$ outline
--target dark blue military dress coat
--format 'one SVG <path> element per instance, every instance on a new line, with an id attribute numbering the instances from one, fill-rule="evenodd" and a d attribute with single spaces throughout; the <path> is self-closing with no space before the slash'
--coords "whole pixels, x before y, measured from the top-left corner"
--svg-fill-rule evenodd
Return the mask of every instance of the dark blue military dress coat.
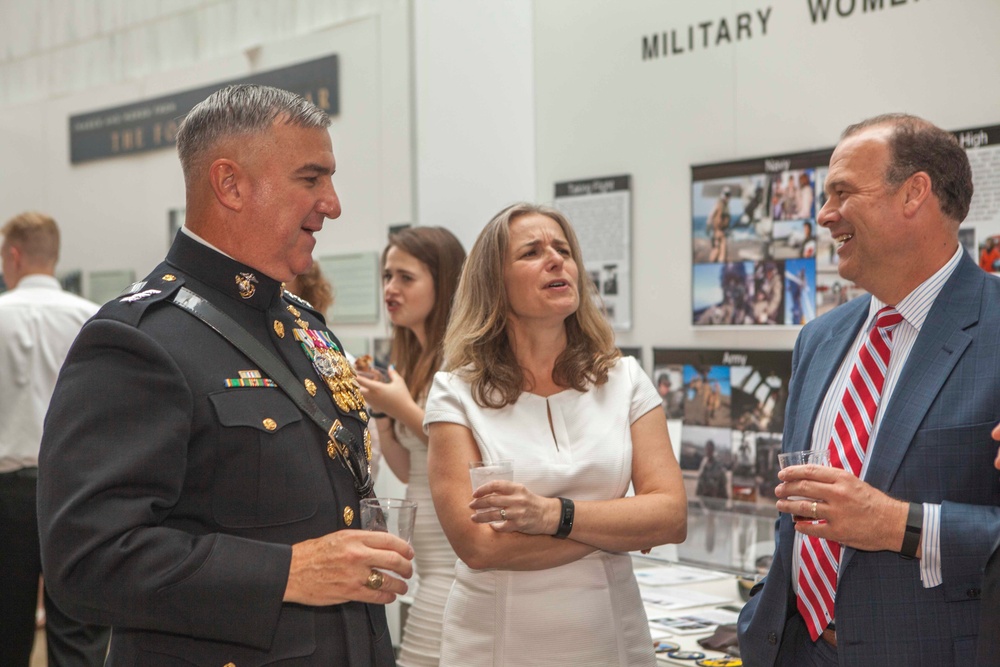
<path id="1" fill-rule="evenodd" d="M 337 418 L 362 442 L 365 436 L 365 414 L 339 408 L 294 335 L 294 329 L 326 330 L 322 317 L 282 292 L 281 284 L 180 233 L 166 259 L 143 282 L 109 303 L 84 327 L 65 364 L 48 413 L 40 458 L 39 519 L 46 585 L 59 605 L 81 620 L 114 626 L 108 666 L 191 665 L 249 667 L 282 661 L 280 665 L 393 665 L 394 661 L 383 606 L 354 603 L 318 608 L 282 603 L 294 543 L 339 530 L 359 528 L 359 497 L 352 477 L 323 432 L 239 350 L 197 318 L 169 302 L 182 285 L 214 303 L 287 364 L 330 418 Z"/>

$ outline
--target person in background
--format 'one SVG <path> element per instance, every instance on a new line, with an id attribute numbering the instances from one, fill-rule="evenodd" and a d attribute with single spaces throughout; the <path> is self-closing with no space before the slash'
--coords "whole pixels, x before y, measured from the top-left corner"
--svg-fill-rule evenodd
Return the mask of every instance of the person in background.
<path id="1" fill-rule="evenodd" d="M 816 239 L 813 233 L 813 223 L 806 220 L 803 224 L 803 237 L 800 243 L 800 247 L 799 258 L 813 258 L 816 254 Z"/>
<path id="2" fill-rule="evenodd" d="M 682 477 L 670 443 L 659 394 L 634 357 L 620 357 L 610 326 L 595 300 L 595 288 L 584 269 L 577 239 L 567 219 L 555 209 L 519 202 L 496 214 L 479 236 L 465 264 L 445 342 L 445 370 L 434 377 L 424 420 L 429 432 L 429 471 L 434 502 L 444 530 L 460 559 L 445 612 L 441 665 L 655 665 L 653 647 L 629 552 L 686 539 L 687 509 Z M 514 460 L 514 482 L 496 480 L 471 489 L 469 462 L 499 459 Z M 631 482 L 635 495 L 626 497 Z"/>
<path id="3" fill-rule="evenodd" d="M 64 291 L 54 276 L 60 248 L 60 233 L 54 218 L 39 212 L 24 212 L 10 219 L 1 227 L 0 260 L 4 280 L 9 291 L 0 296 L 0 490 L 0 579 L 5 583 L 0 599 L 0 664 L 11 667 L 28 667 L 35 635 L 37 603 L 42 572 L 36 508 L 37 467 L 44 418 L 61 367 L 72 344 L 84 323 L 99 310 L 96 304 Z M 47 657 L 50 665 L 103 665 L 109 638 L 109 628 L 80 623 L 63 613 L 48 595 L 43 595 L 46 620 Z"/>
<path id="4" fill-rule="evenodd" d="M 312 309 L 323 315 L 325 320 L 328 312 L 334 301 L 334 292 L 331 284 L 323 274 L 318 261 L 313 261 L 309 268 L 305 273 L 297 275 L 290 281 L 285 284 L 285 290 L 306 301 Z"/>
<path id="5" fill-rule="evenodd" d="M 724 186 L 708 218 L 708 230 L 711 236 L 711 249 L 708 260 L 710 263 L 717 262 L 725 262 L 727 258 L 727 236 L 731 220 L 731 214 L 729 208 L 731 194 L 729 186 Z"/>
<path id="6" fill-rule="evenodd" d="M 1000 533 L 1000 478 L 991 465 L 996 453 L 991 437 L 1000 401 L 1000 279 L 982 272 L 958 243 L 958 227 L 968 212 L 973 190 L 970 162 L 954 135 L 910 114 L 887 114 L 847 127 L 831 158 L 825 185 L 828 197 L 817 218 L 836 242 L 840 276 L 866 290 L 870 296 L 857 298 L 804 325 L 796 342 L 782 445 L 785 451 L 830 450 L 831 466 L 792 466 L 779 472 L 775 555 L 767 577 L 755 586 L 737 625 L 745 665 L 836 665 L 858 667 L 892 664 L 940 666 L 975 664 L 984 567 Z"/>
<path id="7" fill-rule="evenodd" d="M 796 196 L 795 212 L 796 218 L 813 218 L 812 211 L 814 203 L 814 189 L 809 176 L 808 172 L 804 171 L 799 174 L 798 181 L 798 188 Z"/>
<path id="8" fill-rule="evenodd" d="M 310 269 L 316 234 L 342 211 L 331 177 L 336 169 L 326 113 L 301 96 L 271 87 L 243 84 L 220 89 L 192 109 L 179 126 L 177 145 L 186 183 L 186 219 L 163 264 L 108 304 L 83 328 L 66 361 L 47 416 L 39 463 L 39 525 L 46 585 L 55 601 L 80 618 L 114 627 L 106 666 L 173 665 L 393 666 L 395 662 L 383 606 L 406 592 L 413 550 L 405 541 L 388 533 L 360 530 L 360 499 L 373 495 L 365 445 L 368 414 L 339 342 L 325 326 L 321 314 L 286 296 L 281 284 Z"/>
<path id="9" fill-rule="evenodd" d="M 731 492 L 725 468 L 715 455 L 715 445 L 713 440 L 707 440 L 705 450 L 697 474 L 697 481 L 695 495 L 703 497 L 730 498 Z"/>
<path id="10" fill-rule="evenodd" d="M 419 502 L 413 541 L 419 586 L 405 624 L 398 661 L 401 667 L 436 666 L 440 659 L 441 626 L 445 603 L 453 581 L 456 556 L 443 532 L 432 503 L 427 468 L 427 437 L 423 429 L 424 405 L 433 375 L 442 365 L 444 335 L 465 257 L 464 249 L 452 233 L 442 227 L 411 227 L 392 234 L 382 256 L 384 300 L 393 329 L 392 362 L 386 383 L 375 377 L 359 376 L 363 395 L 375 411 L 385 415 L 377 420 L 385 460 L 396 476 L 407 485 L 407 498 Z"/>

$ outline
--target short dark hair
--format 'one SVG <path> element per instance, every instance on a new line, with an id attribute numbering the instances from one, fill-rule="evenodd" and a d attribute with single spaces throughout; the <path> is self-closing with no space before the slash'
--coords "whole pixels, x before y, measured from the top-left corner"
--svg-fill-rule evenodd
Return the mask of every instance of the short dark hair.
<path id="1" fill-rule="evenodd" d="M 891 187 L 898 187 L 915 173 L 923 171 L 930 176 L 933 193 L 937 196 L 943 213 L 958 222 L 963 221 L 968 214 L 973 192 L 973 186 L 971 166 L 966 152 L 959 144 L 954 135 L 917 116 L 901 113 L 891 113 L 875 116 L 852 125 L 845 129 L 840 138 L 845 139 L 866 129 L 889 124 L 893 129 L 889 137 L 890 159 L 884 178 L 886 184 Z"/>

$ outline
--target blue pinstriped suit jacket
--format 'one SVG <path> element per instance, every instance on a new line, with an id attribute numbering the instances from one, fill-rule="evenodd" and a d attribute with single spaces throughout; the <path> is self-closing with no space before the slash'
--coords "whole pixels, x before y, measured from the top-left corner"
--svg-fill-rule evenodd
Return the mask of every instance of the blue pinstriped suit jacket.
<path id="1" fill-rule="evenodd" d="M 974 664 L 983 568 L 1000 533 L 1000 474 L 992 467 L 997 448 L 989 433 L 1000 417 L 1000 279 L 984 272 L 965 254 L 930 311 L 903 370 L 872 447 L 865 482 L 900 500 L 941 503 L 942 586 L 926 589 L 920 582 L 919 559 L 907 560 L 893 552 L 844 551 L 835 609 L 840 665 L 854 667 L 891 664 L 941 666 Z M 810 448 L 812 428 L 823 397 L 868 312 L 870 298 L 863 297 L 842 306 L 804 327 L 796 342 L 783 440 L 786 452 Z M 776 551 L 770 571 L 739 617 L 739 642 L 745 666 L 773 665 L 786 621 L 796 610 L 792 581 L 794 530 L 790 515 L 781 515 L 776 525 Z"/>

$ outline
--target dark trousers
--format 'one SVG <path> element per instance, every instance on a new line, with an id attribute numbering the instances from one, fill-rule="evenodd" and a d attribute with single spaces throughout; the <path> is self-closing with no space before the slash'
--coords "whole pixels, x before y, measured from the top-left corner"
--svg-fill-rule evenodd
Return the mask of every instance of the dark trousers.
<path id="1" fill-rule="evenodd" d="M 775 667 L 838 667 L 838 656 L 836 648 L 827 643 L 824 639 L 820 638 L 814 643 L 811 638 L 802 616 L 797 613 L 793 613 L 786 623 L 778 653 L 775 662 Z"/>
<path id="2" fill-rule="evenodd" d="M 0 598 L 0 665 L 7 667 L 28 667 L 35 634 L 35 613 L 41 567 L 36 505 L 37 469 L 23 469 L 18 471 L 0 474 L 0 578 L 3 582 Z M 103 665 L 109 638 L 109 629 L 80 623 L 65 615 L 46 595 L 45 599 L 48 664 L 52 667 L 99 667 Z"/>

